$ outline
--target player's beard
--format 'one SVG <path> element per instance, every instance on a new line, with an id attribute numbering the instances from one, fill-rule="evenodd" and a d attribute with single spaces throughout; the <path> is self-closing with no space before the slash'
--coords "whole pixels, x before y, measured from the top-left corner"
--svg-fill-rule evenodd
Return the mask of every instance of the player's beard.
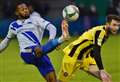
<path id="1" fill-rule="evenodd" d="M 22 19 L 27 19 L 31 16 L 29 15 L 24 15 L 26 16 L 20 15 L 19 14 L 19 18 Z"/>

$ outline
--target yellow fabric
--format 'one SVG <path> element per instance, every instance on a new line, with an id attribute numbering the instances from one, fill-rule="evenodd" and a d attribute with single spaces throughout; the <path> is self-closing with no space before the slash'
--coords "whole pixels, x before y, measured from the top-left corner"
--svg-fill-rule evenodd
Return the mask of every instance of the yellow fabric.
<path id="1" fill-rule="evenodd" d="M 64 56 L 62 63 L 62 65 L 60 71 L 58 75 L 58 79 L 62 81 L 62 82 L 66 82 L 71 79 L 76 71 L 80 69 L 84 69 L 84 70 L 88 71 L 89 65 L 92 65 L 90 64 L 95 65 L 96 64 L 95 60 L 93 60 L 95 59 L 89 56 L 90 57 L 86 58 L 82 61 L 76 61 L 72 58 L 68 56 Z"/>
<path id="2" fill-rule="evenodd" d="M 87 31 L 83 34 L 76 40 L 72 42 L 66 47 L 63 49 L 63 51 L 66 55 L 70 55 L 70 54 L 72 50 L 75 46 L 79 45 L 75 51 L 75 54 L 74 52 L 72 58 L 73 56 L 76 60 L 81 51 L 82 50 L 87 47 L 91 45 L 95 44 L 95 37 L 96 31 L 100 31 L 100 33 L 97 39 L 97 43 L 100 47 L 102 44 L 102 42 L 104 38 L 105 35 L 106 37 L 106 33 L 103 27 L 105 26 L 95 26 L 97 27 L 93 27 L 93 29 Z M 93 49 L 91 48 L 90 48 L 86 51 L 90 51 Z M 87 52 L 85 55 L 85 52 L 83 56 L 84 58 L 86 54 L 88 54 Z M 86 40 L 88 41 L 85 41 Z"/>
<path id="3" fill-rule="evenodd" d="M 73 75 L 73 74 L 76 70 L 81 68 L 87 71 L 90 64 L 96 64 L 95 60 L 91 57 L 90 56 L 90 55 L 88 55 L 88 58 L 87 55 L 88 54 L 90 54 L 90 53 L 92 49 L 91 45 L 92 45 L 96 44 L 94 43 L 97 42 L 98 45 L 101 46 L 104 38 L 107 34 L 105 30 L 104 31 L 104 26 L 102 25 L 103 26 L 97 26 L 92 28 L 94 29 L 91 29 L 82 34 L 79 38 L 72 42 L 66 47 L 63 50 L 64 54 L 65 54 L 63 59 L 62 64 L 58 77 L 58 79 L 62 81 L 63 82 L 67 82 Z M 99 34 L 97 38 L 95 39 L 96 33 L 97 32 L 99 31 Z M 81 55 L 82 55 L 81 58 L 80 55 Z M 94 41 L 96 40 L 98 41 Z M 79 56 L 80 58 L 79 60 Z"/>

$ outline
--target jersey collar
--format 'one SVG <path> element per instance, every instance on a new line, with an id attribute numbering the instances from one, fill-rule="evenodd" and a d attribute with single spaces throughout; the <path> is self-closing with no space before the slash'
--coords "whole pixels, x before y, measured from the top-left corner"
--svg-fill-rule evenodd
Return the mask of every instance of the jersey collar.
<path id="1" fill-rule="evenodd" d="M 17 23 L 20 25 L 31 23 L 33 22 L 30 20 L 30 18 L 23 20 L 17 20 Z"/>

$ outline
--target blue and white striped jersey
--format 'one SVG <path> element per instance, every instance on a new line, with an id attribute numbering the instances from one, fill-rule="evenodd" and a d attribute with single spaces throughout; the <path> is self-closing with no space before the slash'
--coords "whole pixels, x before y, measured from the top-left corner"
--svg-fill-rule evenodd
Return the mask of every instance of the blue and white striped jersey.
<path id="1" fill-rule="evenodd" d="M 43 36 L 44 30 L 49 27 L 51 29 L 52 29 L 50 33 L 51 33 L 50 35 L 54 36 L 51 38 L 54 38 L 56 34 L 56 28 L 49 22 L 40 17 L 34 16 L 29 16 L 31 17 L 25 20 L 17 20 L 13 22 L 10 24 L 8 33 L 5 39 L 1 42 L 0 47 L 0 51 L 4 49 L 7 45 L 8 41 L 9 43 L 9 38 L 10 40 L 13 36 L 17 36 L 17 37 L 19 44 L 21 53 L 22 52 L 26 52 L 25 48 L 30 46 L 39 45 L 40 45 L 41 40 Z M 51 32 L 53 31 L 54 33 Z"/>

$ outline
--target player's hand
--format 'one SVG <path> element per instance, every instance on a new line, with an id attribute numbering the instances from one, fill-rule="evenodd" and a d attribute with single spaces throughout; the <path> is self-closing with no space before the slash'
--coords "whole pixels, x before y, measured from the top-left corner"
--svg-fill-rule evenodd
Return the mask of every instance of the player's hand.
<path id="1" fill-rule="evenodd" d="M 61 49 L 61 45 L 58 45 L 56 48 L 56 50 L 60 50 Z"/>
<path id="2" fill-rule="evenodd" d="M 42 55 L 42 51 L 40 47 L 38 46 L 37 45 L 34 49 L 35 55 L 37 57 L 41 57 Z"/>
<path id="3" fill-rule="evenodd" d="M 68 39 L 69 38 L 69 34 L 68 25 L 69 27 L 67 20 L 64 19 L 61 24 L 62 34 L 62 35 L 64 39 Z"/>
<path id="4" fill-rule="evenodd" d="M 111 77 L 111 75 L 104 70 L 100 70 L 100 75 L 102 82 L 112 82 Z"/>
<path id="5" fill-rule="evenodd" d="M 62 20 L 61 27 L 64 29 L 68 28 L 68 24 L 67 20 L 63 19 L 65 20 Z"/>

